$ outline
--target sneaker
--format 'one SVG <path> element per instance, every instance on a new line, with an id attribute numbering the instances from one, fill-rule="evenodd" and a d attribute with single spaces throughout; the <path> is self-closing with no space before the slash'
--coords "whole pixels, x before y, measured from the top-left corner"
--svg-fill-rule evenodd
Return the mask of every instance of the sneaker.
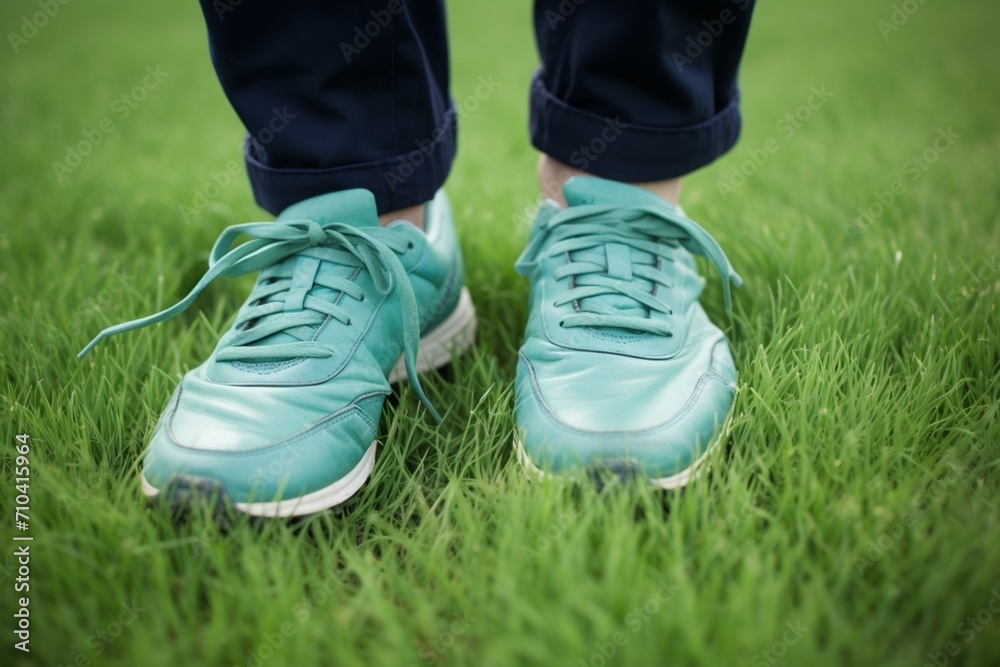
<path id="1" fill-rule="evenodd" d="M 361 488 L 373 468 L 380 414 L 391 383 L 406 377 L 422 402 L 438 417 L 422 391 L 417 373 L 444 365 L 472 344 L 476 325 L 474 309 L 463 283 L 463 268 L 449 205 L 442 192 L 426 207 L 425 232 L 403 220 L 380 227 L 373 195 L 365 190 L 348 190 L 306 200 L 285 210 L 275 223 L 249 223 L 226 228 L 213 248 L 207 272 L 187 297 L 161 313 L 104 330 L 81 354 L 81 358 L 104 337 L 166 320 L 185 310 L 214 278 L 261 271 L 253 291 L 207 361 L 184 376 L 157 425 L 145 454 L 142 489 L 152 499 L 169 489 L 179 497 L 193 488 L 213 488 L 227 496 L 236 508 L 251 515 L 277 517 L 306 515 L 343 503 Z M 232 249 L 239 235 L 253 239 Z"/>
<path id="2" fill-rule="evenodd" d="M 723 279 L 726 308 L 730 308 L 729 281 L 738 286 L 742 282 L 713 238 L 677 208 L 646 190 L 596 177 L 571 178 L 564 186 L 567 209 L 548 201 L 539 212 L 528 245 L 515 267 L 531 280 L 530 315 L 517 369 L 516 390 L 517 453 L 530 476 L 553 474 L 574 476 L 581 471 L 610 470 L 624 477 L 639 473 L 661 488 L 670 489 L 686 485 L 708 453 L 724 436 L 737 390 L 735 367 L 724 333 L 710 322 L 698 301 L 704 285 L 691 253 L 707 256 Z"/>

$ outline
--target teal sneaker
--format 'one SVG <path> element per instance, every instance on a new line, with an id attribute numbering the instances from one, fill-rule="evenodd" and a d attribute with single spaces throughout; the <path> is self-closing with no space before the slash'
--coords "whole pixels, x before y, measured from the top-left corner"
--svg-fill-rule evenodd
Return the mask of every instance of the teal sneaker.
<path id="1" fill-rule="evenodd" d="M 516 445 L 520 461 L 530 475 L 562 474 L 572 476 L 583 470 L 609 469 L 623 476 L 638 473 L 665 489 L 684 486 L 725 432 L 737 389 L 735 366 L 724 334 L 710 322 L 697 299 L 704 288 L 691 253 L 707 256 L 723 278 L 726 308 L 730 307 L 729 281 L 738 286 L 742 282 L 713 238 L 678 209 L 647 190 L 597 178 L 578 177 L 565 183 L 566 210 L 548 201 L 539 212 L 530 241 L 515 267 L 531 281 L 530 313 L 516 377 Z"/>
<path id="2" fill-rule="evenodd" d="M 142 489 L 154 499 L 166 489 L 214 488 L 229 497 L 236 509 L 257 516 L 284 517 L 309 514 L 340 504 L 357 492 L 373 469 L 379 418 L 392 382 L 405 378 L 434 416 L 416 374 L 445 364 L 472 344 L 476 325 L 475 312 L 463 281 L 463 267 L 448 202 L 442 192 L 426 207 L 425 232 L 402 220 L 380 228 L 373 195 L 365 190 L 350 190 L 309 199 L 285 210 L 274 223 L 249 223 L 226 228 L 214 246 L 206 274 L 182 301 L 161 313 L 104 330 L 80 355 L 88 353 L 103 337 L 159 322 L 181 313 L 214 278 L 261 271 L 253 291 L 207 361 L 185 375 L 160 419 L 145 454 Z M 232 249 L 239 235 L 253 239 Z"/>

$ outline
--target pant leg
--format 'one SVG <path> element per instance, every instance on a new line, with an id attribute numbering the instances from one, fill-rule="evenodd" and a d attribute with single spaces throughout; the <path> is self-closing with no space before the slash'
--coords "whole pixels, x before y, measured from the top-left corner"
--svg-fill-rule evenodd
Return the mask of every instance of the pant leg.
<path id="1" fill-rule="evenodd" d="M 362 187 L 373 191 L 381 213 L 429 201 L 446 178 L 456 151 L 455 114 L 449 95 L 449 71 L 444 8 L 441 0 L 307 0 L 287 1 L 245 0 L 240 3 L 200 0 L 207 25 L 212 59 L 224 91 L 248 132 L 244 148 L 247 168 L 256 203 L 274 214 L 305 198 L 347 188 Z"/>
<path id="2" fill-rule="evenodd" d="M 737 73 L 755 0 L 630 0 L 626 3 L 609 0 L 535 0 L 535 30 L 542 63 L 532 83 L 530 133 L 535 148 L 567 164 L 605 178 L 637 182 L 679 177 L 705 165 L 729 150 L 739 137 L 740 119 L 738 104 Z"/>

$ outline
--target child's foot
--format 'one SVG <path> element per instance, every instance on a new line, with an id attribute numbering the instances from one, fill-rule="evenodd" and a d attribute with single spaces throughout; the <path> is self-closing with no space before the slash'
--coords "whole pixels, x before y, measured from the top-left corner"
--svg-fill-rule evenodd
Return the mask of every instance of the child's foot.
<path id="1" fill-rule="evenodd" d="M 241 224 L 224 231 L 212 252 L 211 268 L 189 297 L 168 311 L 105 331 L 102 336 L 160 321 L 183 311 L 211 279 L 261 270 L 255 288 L 209 359 L 184 377 L 156 428 L 146 454 L 141 487 L 152 498 L 173 489 L 219 487 L 240 511 L 259 516 L 296 516 L 316 512 L 344 502 L 359 489 L 372 471 L 380 413 L 392 381 L 408 377 L 418 396 L 426 403 L 416 373 L 444 365 L 471 345 L 476 325 L 475 313 L 463 281 L 461 257 L 444 193 L 426 205 L 425 232 L 404 221 L 379 227 L 373 195 L 360 189 L 316 197 L 288 208 L 275 223 Z M 231 243 L 242 233 L 256 238 L 230 251 Z"/>
<path id="2" fill-rule="evenodd" d="M 529 243 L 516 268 L 531 279 L 531 307 L 525 342 L 520 353 L 516 384 L 517 450 L 525 469 L 538 477 L 548 473 L 573 475 L 593 467 L 641 473 L 662 489 L 685 486 L 707 453 L 723 437 L 736 393 L 736 371 L 724 334 L 710 322 L 698 301 L 703 285 L 690 252 L 706 255 L 722 276 L 728 309 L 730 280 L 737 285 L 741 282 L 712 236 L 663 199 L 643 189 L 597 178 L 571 178 L 563 188 L 568 207 L 562 211 L 551 201 L 539 213 Z"/>

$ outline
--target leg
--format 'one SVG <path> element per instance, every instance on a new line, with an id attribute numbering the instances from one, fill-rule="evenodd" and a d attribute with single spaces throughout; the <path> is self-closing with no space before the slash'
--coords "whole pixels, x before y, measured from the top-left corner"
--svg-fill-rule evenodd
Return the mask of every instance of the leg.
<path id="1" fill-rule="evenodd" d="M 517 269 L 531 279 L 531 310 L 517 371 L 516 400 L 519 457 L 530 474 L 575 474 L 593 467 L 608 468 L 620 475 L 639 473 L 663 489 L 684 486 L 696 473 L 709 450 L 724 437 L 736 390 L 736 370 L 723 332 L 710 322 L 698 301 L 703 286 L 691 253 L 707 256 L 722 278 L 728 308 L 730 283 L 740 282 L 718 244 L 676 206 L 682 176 L 720 156 L 735 143 L 739 130 L 736 73 L 749 22 L 752 0 L 717 0 L 699 3 L 641 0 L 624 7 L 602 0 L 573 3 L 537 0 L 535 25 L 543 63 L 532 86 L 531 138 L 541 153 L 539 175 L 543 192 L 551 201 L 543 205 Z"/>
<path id="2" fill-rule="evenodd" d="M 538 171 L 544 195 L 559 202 L 562 198 L 562 185 L 570 176 L 588 174 L 644 186 L 676 204 L 680 193 L 680 177 L 707 164 L 727 151 L 737 141 L 740 125 L 736 76 L 750 22 L 753 0 L 715 0 L 693 3 L 641 0 L 629 4 L 626 12 L 621 6 L 599 0 L 579 4 L 571 15 L 564 15 L 567 3 L 556 0 L 537 0 L 535 11 L 535 31 L 543 62 L 531 86 L 531 142 L 542 153 Z"/>
<path id="3" fill-rule="evenodd" d="M 412 3 L 377 0 L 350 2 L 243 3 L 221 14 L 212 0 L 201 0 L 209 35 L 212 59 L 226 95 L 246 127 L 245 160 L 255 197 L 260 206 L 275 214 L 294 203 L 321 194 L 360 186 L 374 193 L 380 215 L 417 206 L 432 199 L 445 180 L 455 153 L 455 116 L 448 93 L 449 75 L 444 9 L 441 2 L 422 3 L 418 12 Z"/>

